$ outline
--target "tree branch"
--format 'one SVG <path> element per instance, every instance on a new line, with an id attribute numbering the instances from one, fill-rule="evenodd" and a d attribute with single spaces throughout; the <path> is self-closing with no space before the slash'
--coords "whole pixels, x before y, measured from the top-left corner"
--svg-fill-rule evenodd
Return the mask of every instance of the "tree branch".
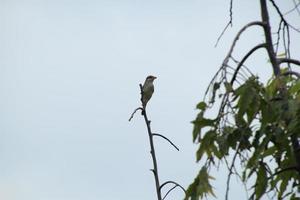
<path id="1" fill-rule="evenodd" d="M 157 133 L 153 133 L 152 135 L 154 136 L 158 136 L 166 140 L 178 151 L 179 151 L 179 148 L 170 140 L 166 137 L 162 135 Z"/>
<path id="2" fill-rule="evenodd" d="M 174 181 L 167 181 L 163 183 L 159 188 L 160 192 L 162 189 L 162 188 L 168 184 L 173 184 L 181 188 L 184 192 L 185 193 L 186 193 L 186 189 L 185 191 L 184 187 L 181 186 L 181 185 Z"/>
<path id="3" fill-rule="evenodd" d="M 231 47 L 224 60 L 222 66 L 227 66 L 229 59 L 231 56 L 235 46 L 241 35 L 246 29 L 252 26 L 259 26 L 264 27 L 264 23 L 260 21 L 253 21 L 255 22 L 251 22 L 247 24 L 243 27 L 240 30 L 235 37 L 231 46 Z"/>
<path id="4" fill-rule="evenodd" d="M 293 71 L 289 71 L 282 73 L 283 76 L 287 76 L 292 75 L 297 76 L 295 77 L 300 78 L 300 73 Z"/>
<path id="5" fill-rule="evenodd" d="M 284 22 L 284 24 L 290 27 L 297 32 L 300 32 L 300 30 L 294 27 L 287 22 L 280 10 L 276 3 L 275 4 L 274 0 L 268 0 L 271 2 L 275 9 L 278 14 L 283 22 Z"/>
<path id="6" fill-rule="evenodd" d="M 163 200 L 167 197 L 169 193 L 177 187 L 179 186 L 177 185 L 173 186 L 171 189 L 170 188 L 164 196 L 162 200 Z"/>
<path id="7" fill-rule="evenodd" d="M 278 60 L 274 52 L 270 26 L 269 19 L 268 11 L 266 3 L 266 0 L 260 0 L 262 20 L 266 25 L 264 26 L 265 38 L 267 46 L 266 47 L 268 52 L 269 58 L 272 64 L 273 70 L 275 77 L 281 76 L 280 75 L 280 68 Z M 298 140 L 298 136 L 292 135 L 291 137 L 292 147 L 293 145 L 293 150 L 295 154 L 295 159 L 297 163 L 297 170 L 300 175 L 300 153 L 298 150 L 300 149 L 300 145 Z M 283 21 L 284 19 L 277 6 L 273 0 L 270 0 L 273 5 L 276 9 L 281 17 Z"/>
<path id="8" fill-rule="evenodd" d="M 239 152 L 239 148 L 240 144 L 237 148 L 234 156 L 230 167 L 229 169 L 229 173 L 227 177 L 226 189 L 225 200 L 228 200 L 229 190 L 229 186 L 232 173 L 233 174 L 232 170 L 233 170 L 236 158 Z"/>
<path id="9" fill-rule="evenodd" d="M 158 200 L 162 200 L 160 188 L 159 178 L 158 171 L 157 162 L 154 145 L 153 140 L 153 135 L 151 130 L 150 121 L 147 116 L 146 107 L 142 104 L 143 106 L 142 111 L 143 109 L 142 114 L 144 117 L 145 122 L 147 127 L 148 137 L 149 135 L 149 140 L 151 151 L 150 151 L 152 159 L 153 164 L 153 168 L 152 171 L 154 175 L 156 188 L 157 198 Z M 141 103 L 143 98 L 142 84 L 139 84 L 141 93 Z"/>
<path id="10" fill-rule="evenodd" d="M 219 36 L 216 42 L 215 47 L 217 46 L 220 40 L 229 26 L 232 26 L 233 16 L 233 10 L 232 12 L 233 8 L 233 0 L 230 0 L 230 6 L 229 10 L 230 16 L 229 22 L 228 22 L 223 30 Z"/>
<path id="11" fill-rule="evenodd" d="M 228 66 L 229 59 L 232 57 L 232 54 L 236 44 L 240 37 L 243 32 L 250 27 L 255 26 L 259 26 L 263 27 L 264 25 L 264 23 L 260 21 L 254 21 L 247 24 L 243 27 L 240 30 L 236 35 L 228 52 L 220 68 L 214 76 L 210 82 L 208 87 L 207 88 L 205 92 L 205 96 L 208 94 L 210 87 L 213 83 L 217 77 L 219 73 L 223 70 L 224 70 L 224 68 Z"/>
<path id="12" fill-rule="evenodd" d="M 243 65 L 244 63 L 248 58 L 253 53 L 257 50 L 264 47 L 265 49 L 266 47 L 266 43 L 262 43 L 262 44 L 257 45 L 250 50 L 242 59 L 239 63 L 235 71 L 231 80 L 230 84 L 233 85 L 234 82 L 238 73 L 238 72 Z"/>
<path id="13" fill-rule="evenodd" d="M 143 111 L 143 108 L 141 107 L 139 107 L 135 109 L 131 115 L 128 121 L 132 121 L 131 120 L 134 116 L 135 113 L 139 110 Z"/>
<path id="14" fill-rule="evenodd" d="M 300 61 L 295 59 L 285 58 L 281 58 L 279 59 L 278 60 L 279 65 L 280 64 L 285 63 L 289 63 L 294 64 L 300 66 Z"/>
<path id="15" fill-rule="evenodd" d="M 269 21 L 269 16 L 267 7 L 266 2 L 266 0 L 260 0 L 261 8 L 261 12 L 262 20 L 265 25 L 263 26 L 264 30 L 264 33 L 266 42 L 266 46 L 270 61 L 272 65 L 273 69 L 274 75 L 277 76 L 280 74 L 280 69 L 277 61 L 275 52 L 274 51 L 272 37 L 271 33 L 271 29 Z"/>

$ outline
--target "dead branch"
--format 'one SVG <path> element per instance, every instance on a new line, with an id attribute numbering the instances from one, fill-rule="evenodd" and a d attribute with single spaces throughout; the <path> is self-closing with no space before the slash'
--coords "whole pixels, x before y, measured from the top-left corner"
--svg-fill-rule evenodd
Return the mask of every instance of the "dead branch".
<path id="1" fill-rule="evenodd" d="M 152 135 L 154 136 L 158 136 L 166 140 L 178 151 L 179 151 L 179 149 L 171 140 L 166 137 L 162 135 L 157 133 L 153 133 Z"/>
<path id="2" fill-rule="evenodd" d="M 246 25 L 240 29 L 240 30 L 235 37 L 233 41 L 230 49 L 222 64 L 222 66 L 226 66 L 228 63 L 229 59 L 231 56 L 235 46 L 241 35 L 246 29 L 252 26 L 258 26 L 256 25 L 263 27 L 264 27 L 264 23 L 260 21 L 253 21 L 255 22 L 251 22 Z"/>
<path id="3" fill-rule="evenodd" d="M 229 22 L 228 22 L 223 30 L 219 36 L 216 42 L 215 47 L 217 46 L 220 40 L 229 26 L 232 26 L 233 18 L 233 0 L 230 1 L 230 6 L 229 10 L 230 16 Z"/>
<path id="4" fill-rule="evenodd" d="M 242 59 L 238 65 L 235 71 L 235 73 L 234 73 L 230 83 L 231 83 L 232 86 L 234 82 L 238 73 L 238 72 L 243 65 L 244 63 L 248 58 L 253 53 L 257 50 L 261 48 L 266 48 L 266 43 L 262 43 L 262 44 L 257 45 L 250 50 Z"/>
<path id="5" fill-rule="evenodd" d="M 297 32 L 299 32 L 300 34 L 300 30 L 294 27 L 290 24 L 288 23 L 284 17 L 284 16 L 277 5 L 274 1 L 275 0 L 269 0 L 272 4 L 276 11 L 280 17 L 281 19 L 284 23 L 285 24 L 290 27 Z"/>
<path id="6" fill-rule="evenodd" d="M 143 111 L 143 108 L 141 107 L 139 107 L 135 109 L 131 115 L 128 121 L 132 121 L 131 120 L 134 116 L 137 111 L 139 110 Z"/>
<path id="7" fill-rule="evenodd" d="M 181 185 L 174 181 L 167 181 L 165 182 L 161 185 L 159 189 L 161 190 L 162 188 L 168 184 L 173 184 L 179 187 L 186 193 L 186 189 L 185 191 L 184 187 L 181 186 Z"/>

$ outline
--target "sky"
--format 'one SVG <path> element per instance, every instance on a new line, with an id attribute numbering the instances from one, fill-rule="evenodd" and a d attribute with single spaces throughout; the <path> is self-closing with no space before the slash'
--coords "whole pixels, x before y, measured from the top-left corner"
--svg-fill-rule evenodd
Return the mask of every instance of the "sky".
<path id="1" fill-rule="evenodd" d="M 179 153 L 160 138 L 155 139 L 159 171 L 161 182 L 173 180 L 186 187 L 192 182 L 202 164 L 195 161 L 195 152 L 198 146 L 192 142 L 192 121 L 196 114 L 195 106 L 203 97 L 204 92 L 210 80 L 220 65 L 227 52 L 235 34 L 243 24 L 260 18 L 258 1 L 234 1 L 233 14 L 233 27 L 227 30 L 217 47 L 213 46 L 229 19 L 229 1 L 213 0 L 209 1 L 193 0 L 182 1 L 176 0 L 155 0 L 151 1 L 135 0 L 71 0 L 0 0 L 0 199 L 11 200 L 120 200 L 135 199 L 152 200 L 156 198 L 153 175 L 150 170 L 152 166 L 146 129 L 142 116 L 138 113 L 130 123 L 128 119 L 134 109 L 139 106 L 139 83 L 143 83 L 146 76 L 150 74 L 158 77 L 155 83 L 155 92 L 148 106 L 148 113 L 153 131 L 168 136 L 180 149 Z M 255 28 L 250 30 L 241 38 L 236 50 L 237 58 L 255 45 L 263 40 L 262 32 Z M 260 52 L 255 59 L 250 59 L 248 65 L 255 66 L 252 71 L 264 80 L 272 74 L 265 53 Z M 218 199 L 223 199 L 225 190 L 226 170 L 224 165 L 219 172 L 213 172 L 216 179 L 213 183 Z M 245 199 L 245 194 L 241 186 L 233 177 L 231 199 Z M 295 52 L 300 52 L 300 36 L 292 33 L 295 43 L 291 44 Z M 168 199 L 182 199 L 184 195 L 181 190 L 175 190 Z M 294 5 L 290 1 L 281 6 L 286 12 Z M 289 14 L 289 21 L 296 23 L 299 16 Z M 291 53 L 299 60 L 299 53 Z M 275 12 L 269 14 L 276 19 Z"/>

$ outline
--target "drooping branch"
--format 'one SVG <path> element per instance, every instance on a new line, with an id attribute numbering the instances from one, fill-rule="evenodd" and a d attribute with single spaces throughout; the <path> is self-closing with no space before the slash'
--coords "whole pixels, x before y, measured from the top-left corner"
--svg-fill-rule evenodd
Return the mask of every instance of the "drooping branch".
<path id="1" fill-rule="evenodd" d="M 177 187 L 178 187 L 178 185 L 174 185 L 172 188 L 167 191 L 162 200 L 163 200 L 167 197 L 169 193 Z"/>
<path id="2" fill-rule="evenodd" d="M 278 59 L 278 62 L 279 64 L 286 63 L 294 64 L 300 66 L 300 61 L 295 59 L 285 58 L 282 58 Z"/>
<path id="3" fill-rule="evenodd" d="M 162 188 L 168 184 L 173 184 L 177 187 L 181 188 L 184 192 L 185 193 L 186 193 L 186 189 L 185 191 L 184 187 L 181 186 L 181 185 L 174 181 L 168 181 L 164 182 L 159 188 L 161 192 Z"/>
<path id="4" fill-rule="evenodd" d="M 232 58 L 232 54 L 237 42 L 244 31 L 250 27 L 255 26 L 259 26 L 263 27 L 264 25 L 264 23 L 260 21 L 254 21 L 247 24 L 239 30 L 239 31 L 236 35 L 228 52 L 224 60 L 223 61 L 221 66 L 210 82 L 208 87 L 207 88 L 205 92 L 205 97 L 207 95 L 210 89 L 210 86 L 212 86 L 219 73 L 227 67 L 229 66 L 228 63 L 230 58 Z"/>
<path id="5" fill-rule="evenodd" d="M 143 111 L 143 108 L 141 107 L 139 107 L 135 109 L 131 115 L 128 121 L 131 121 L 137 111 L 139 110 Z"/>
<path id="6" fill-rule="evenodd" d="M 293 75 L 296 76 L 298 78 L 300 78 L 300 73 L 293 71 L 288 71 L 283 73 L 280 75 L 285 76 Z"/>
<path id="7" fill-rule="evenodd" d="M 230 6 L 229 10 L 230 16 L 229 22 L 228 22 L 223 30 L 219 36 L 216 42 L 215 47 L 217 46 L 220 40 L 229 26 L 232 26 L 233 18 L 233 0 L 230 0 Z"/>
<path id="8" fill-rule="evenodd" d="M 158 136 L 166 140 L 178 151 L 179 151 L 179 149 L 171 140 L 166 137 L 162 135 L 157 133 L 153 133 L 152 135 L 154 136 Z"/>
<path id="9" fill-rule="evenodd" d="M 266 46 L 266 43 L 262 43 L 262 44 L 257 45 L 250 50 L 242 59 L 239 63 L 232 77 L 230 84 L 233 85 L 234 82 L 238 73 L 238 72 L 243 65 L 246 60 L 257 50 L 261 48 L 266 48 L 267 44 Z"/>
<path id="10" fill-rule="evenodd" d="M 229 59 L 231 56 L 235 46 L 241 35 L 246 29 L 252 26 L 259 26 L 264 27 L 264 23 L 263 23 L 260 21 L 253 21 L 255 22 L 251 22 L 247 24 L 243 27 L 240 30 L 235 37 L 233 41 L 230 49 L 222 64 L 222 66 L 226 66 L 228 64 L 229 60 Z"/>

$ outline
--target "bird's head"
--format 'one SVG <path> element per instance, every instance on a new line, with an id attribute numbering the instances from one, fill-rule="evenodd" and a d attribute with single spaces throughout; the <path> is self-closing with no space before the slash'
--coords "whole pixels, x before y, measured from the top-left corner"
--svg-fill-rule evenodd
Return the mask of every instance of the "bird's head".
<path id="1" fill-rule="evenodd" d="M 154 75 L 150 75 L 146 78 L 146 82 L 147 81 L 153 82 L 157 77 L 153 76 Z"/>

